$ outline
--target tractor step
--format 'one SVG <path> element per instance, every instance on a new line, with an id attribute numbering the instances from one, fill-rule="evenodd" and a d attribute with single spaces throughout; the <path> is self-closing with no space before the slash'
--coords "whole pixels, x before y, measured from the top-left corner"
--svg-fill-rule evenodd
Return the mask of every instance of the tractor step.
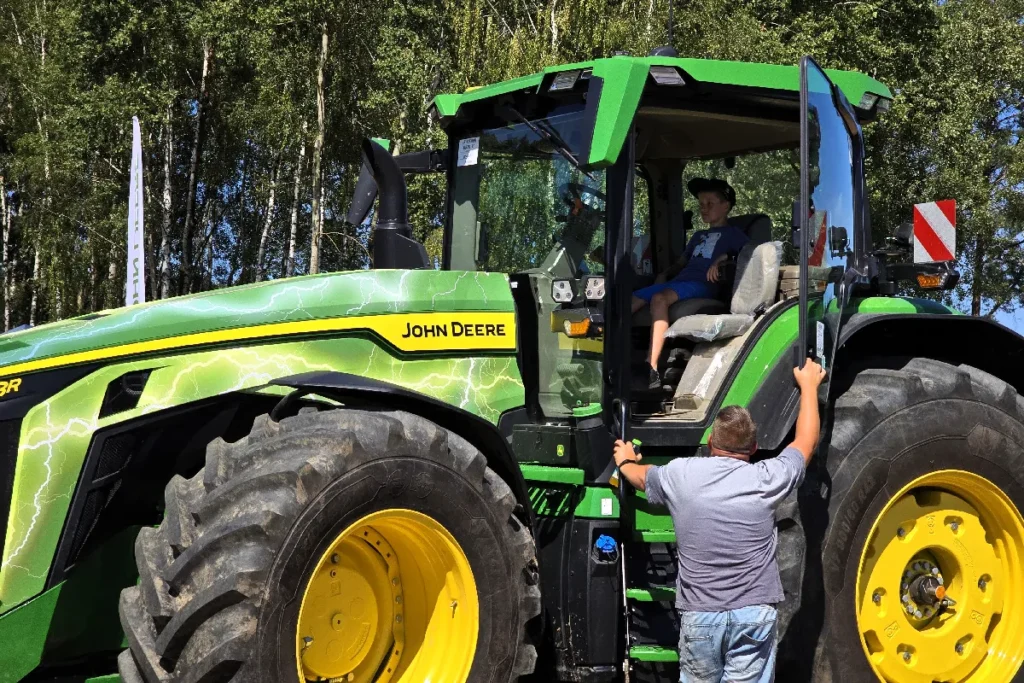
<path id="1" fill-rule="evenodd" d="M 648 587 L 635 587 L 627 589 L 627 598 L 639 602 L 674 602 L 676 594 L 675 588 L 670 586 L 650 586 Z"/>
<path id="2" fill-rule="evenodd" d="M 634 533 L 634 540 L 649 544 L 668 543 L 674 544 L 676 540 L 674 531 L 660 530 L 639 530 Z"/>
<path id="3" fill-rule="evenodd" d="M 630 658 L 637 661 L 646 662 L 679 662 L 679 657 L 678 651 L 674 648 L 670 648 L 658 645 L 638 645 L 630 648 Z"/>

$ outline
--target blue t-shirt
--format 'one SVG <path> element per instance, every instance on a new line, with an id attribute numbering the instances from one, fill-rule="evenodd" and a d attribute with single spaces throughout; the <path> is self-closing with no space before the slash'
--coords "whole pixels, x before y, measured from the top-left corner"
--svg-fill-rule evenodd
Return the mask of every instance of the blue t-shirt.
<path id="1" fill-rule="evenodd" d="M 678 281 L 706 281 L 707 273 L 713 261 L 723 254 L 736 255 L 747 242 L 749 238 L 742 230 L 732 225 L 728 225 L 704 230 L 697 231 L 688 242 L 685 253 L 689 260 L 686 265 L 674 279 Z"/>

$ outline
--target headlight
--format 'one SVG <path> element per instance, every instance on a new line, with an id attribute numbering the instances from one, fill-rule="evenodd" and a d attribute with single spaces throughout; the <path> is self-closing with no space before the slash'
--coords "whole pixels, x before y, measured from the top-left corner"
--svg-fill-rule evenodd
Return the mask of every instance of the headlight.
<path id="1" fill-rule="evenodd" d="M 585 282 L 585 298 L 588 300 L 602 300 L 605 295 L 605 281 L 603 277 L 588 277 Z"/>
<path id="2" fill-rule="evenodd" d="M 555 302 L 562 303 L 571 303 L 575 296 L 572 280 L 555 280 L 552 284 L 552 297 Z"/>

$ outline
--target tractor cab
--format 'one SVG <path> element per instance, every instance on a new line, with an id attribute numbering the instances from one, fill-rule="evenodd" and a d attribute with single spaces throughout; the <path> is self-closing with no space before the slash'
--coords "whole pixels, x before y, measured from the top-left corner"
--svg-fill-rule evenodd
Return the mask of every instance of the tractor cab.
<path id="1" fill-rule="evenodd" d="M 884 85 L 860 73 L 823 70 L 807 57 L 797 67 L 677 58 L 661 51 L 647 58 L 621 56 L 556 67 L 511 81 L 435 98 L 428 114 L 448 135 L 448 150 L 402 155 L 396 166 L 407 172 L 446 172 L 448 186 L 442 267 L 453 271 L 506 273 L 516 304 L 519 365 L 525 392 L 525 422 L 557 424 L 600 414 L 606 426 L 627 420 L 651 443 L 671 446 L 700 444 L 720 406 L 760 387 L 773 399 L 753 403 L 754 418 L 764 427 L 763 443 L 773 443 L 796 409 L 796 392 L 777 357 L 764 359 L 762 374 L 754 376 L 746 360 L 758 352 L 758 341 L 780 317 L 788 320 L 776 329 L 799 330 L 790 342 L 794 359 L 813 356 L 828 367 L 836 350 L 843 310 L 855 292 L 892 294 L 894 272 L 873 248 L 864 181 L 864 148 L 861 126 L 889 108 L 892 95 Z M 722 178 L 735 189 L 736 199 L 728 220 L 747 240 L 701 297 L 681 299 L 669 308 L 663 350 L 655 359 L 662 386 L 649 387 L 651 334 L 662 334 L 647 307 L 632 311 L 633 292 L 652 284 L 684 255 L 689 239 L 701 228 L 698 200 L 685 189 L 693 178 Z M 410 240 L 404 212 L 404 184 L 383 174 L 384 160 L 366 156 L 376 183 L 390 186 L 378 217 L 376 267 L 425 267 L 428 261 L 421 245 Z M 350 221 L 361 222 L 373 198 L 361 178 Z M 786 409 L 773 420 L 780 392 Z"/>
<path id="2" fill-rule="evenodd" d="M 801 103 L 799 68 L 661 57 L 617 57 L 550 69 L 534 76 L 436 99 L 431 112 L 450 137 L 449 202 L 443 267 L 455 270 L 507 272 L 517 301 L 521 356 L 528 408 L 535 418 L 554 420 L 591 413 L 616 401 L 625 402 L 635 423 L 698 425 L 705 422 L 739 356 L 748 352 L 767 323 L 780 315 L 811 316 L 809 299 L 798 313 L 801 273 L 809 273 L 809 295 L 839 294 L 835 287 L 852 278 L 868 284 L 869 227 L 864 202 L 860 124 L 887 108 L 891 93 L 880 83 L 860 74 L 822 71 L 810 61 L 809 102 Z M 696 199 L 686 191 L 688 180 L 698 177 L 727 179 L 738 199 L 728 221 L 748 238 L 745 247 L 731 258 L 711 296 L 678 301 L 670 309 L 665 348 L 658 361 L 665 386 L 651 391 L 646 385 L 651 327 L 650 310 L 630 311 L 632 292 L 649 284 L 681 257 L 693 232 L 702 228 Z M 807 270 L 800 270 L 800 209 L 802 171 L 809 183 Z M 801 164 L 802 111 L 807 113 L 808 161 Z"/>

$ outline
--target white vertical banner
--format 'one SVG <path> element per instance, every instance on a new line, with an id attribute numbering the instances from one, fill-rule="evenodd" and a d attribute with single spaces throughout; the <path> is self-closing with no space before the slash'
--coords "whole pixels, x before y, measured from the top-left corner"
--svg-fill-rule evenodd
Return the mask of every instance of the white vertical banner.
<path id="1" fill-rule="evenodd" d="M 130 177 L 130 189 L 128 223 L 126 286 L 126 306 L 145 302 L 144 229 L 141 135 L 138 118 L 133 116 L 133 142 Z"/>

